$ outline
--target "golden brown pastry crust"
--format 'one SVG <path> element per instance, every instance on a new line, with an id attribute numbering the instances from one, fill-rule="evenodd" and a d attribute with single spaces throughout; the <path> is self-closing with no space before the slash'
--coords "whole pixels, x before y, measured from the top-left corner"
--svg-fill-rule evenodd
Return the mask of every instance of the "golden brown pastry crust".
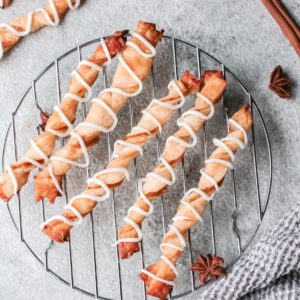
<path id="1" fill-rule="evenodd" d="M 6 28 L 0 28 L 0 41 L 2 38 L 2 43 L 4 52 L 6 52 L 10 49 L 16 44 L 17 44 L 22 37 L 14 34 Z M 30 32 L 34 32 L 44 27 L 49 25 L 47 21 L 43 12 L 39 11 L 34 11 L 32 17 L 32 24 Z M 64 16 L 69 9 L 67 0 L 53 0 L 55 6 L 58 14 L 59 20 L 62 20 Z M 13 27 L 18 31 L 22 32 L 26 30 L 28 15 L 16 19 L 9 23 Z M 55 20 L 51 6 L 47 4 L 44 8 L 53 22 Z M 11 1 L 4 0 L 4 5 Z M 71 1 L 74 5 L 75 0 Z"/>
<path id="2" fill-rule="evenodd" d="M 26 184 L 30 173 L 36 166 L 29 162 L 22 159 L 12 164 L 11 166 L 17 181 L 19 190 Z M 55 146 L 57 136 L 47 130 L 34 138 L 35 142 L 45 154 L 48 158 L 50 156 Z M 127 32 L 116 32 L 113 36 L 105 40 L 109 52 L 112 58 L 125 47 L 125 39 L 124 35 Z M 14 193 L 14 186 L 11 177 L 6 170 L 0 177 L 0 198 L 7 202 Z M 79 102 L 66 96 L 61 102 L 59 106 L 60 108 L 71 123 L 75 122 L 77 110 Z M 99 72 L 96 69 L 86 65 L 82 65 L 77 68 L 77 71 L 90 87 L 92 86 L 98 77 Z M 46 124 L 46 127 L 53 129 L 62 133 L 66 131 L 68 128 L 65 122 L 63 122 L 58 113 L 55 110 L 50 116 Z M 83 97 L 87 91 L 74 75 L 69 82 L 68 92 L 78 96 Z M 102 46 L 102 44 L 100 44 L 92 56 L 87 60 L 101 67 L 107 62 L 107 58 Z M 31 144 L 26 152 L 26 156 L 40 163 L 45 163 L 39 154 L 34 149 Z"/>
<path id="3" fill-rule="evenodd" d="M 122 53 L 122 57 L 135 74 L 142 80 L 146 79 L 151 69 L 153 58 L 148 58 L 141 55 L 131 46 L 127 46 Z M 44 198 L 48 198 L 50 202 L 54 202 L 59 193 L 50 175 L 49 169 L 45 169 L 35 177 L 35 196 L 36 200 L 40 200 Z M 136 80 L 128 72 L 120 62 L 113 79 L 112 88 L 118 88 L 129 93 L 137 91 L 139 86 Z M 111 116 L 105 108 L 97 103 L 93 103 L 87 116 L 85 121 L 95 123 L 105 128 L 109 128 L 113 124 L 113 120 Z M 63 148 L 59 149 L 55 152 L 55 157 L 62 157 L 72 161 L 78 161 L 83 154 L 82 148 L 77 139 L 71 138 Z M 140 21 L 135 31 L 142 36 L 155 47 L 162 38 L 163 31 L 158 31 L 155 24 Z M 100 96 L 101 98 L 117 115 L 128 99 L 128 97 L 115 92 L 106 92 Z M 89 147 L 98 141 L 101 132 L 86 126 L 76 129 L 76 133 L 81 136 L 86 146 Z M 51 160 L 50 164 L 54 175 L 59 183 L 64 175 L 73 166 L 69 163 L 56 160 Z M 137 44 L 146 54 L 150 52 L 147 46 L 135 37 L 131 37 L 130 40 Z"/>
<path id="4" fill-rule="evenodd" d="M 123 138 L 123 140 L 133 145 L 137 145 L 143 147 L 149 139 L 153 138 L 158 132 L 158 125 L 146 114 L 144 113 L 137 126 L 139 126 L 145 129 L 151 133 L 151 136 L 145 132 L 136 132 L 133 130 Z M 122 146 L 115 149 L 117 156 L 110 162 L 106 168 L 108 170 L 115 168 L 123 168 L 128 169 L 133 160 L 138 156 L 139 152 L 133 148 L 127 148 Z M 43 230 L 50 238 L 58 242 L 62 242 L 68 239 L 71 226 L 59 220 L 54 220 L 46 225 Z M 184 95 L 188 95 L 199 90 L 200 82 L 190 72 L 185 72 L 181 79 L 177 83 L 178 87 Z M 174 110 L 164 107 L 159 104 L 154 104 L 149 108 L 147 109 L 160 123 L 162 127 L 173 114 Z M 96 176 L 110 188 L 111 190 L 121 185 L 125 178 L 125 174 L 121 172 L 111 173 L 113 172 Z M 71 205 L 80 212 L 81 216 L 85 216 L 95 208 L 97 202 L 85 198 L 81 198 L 74 201 Z M 175 87 L 171 87 L 167 96 L 159 100 L 162 102 L 173 105 L 179 104 L 182 100 Z M 90 184 L 82 194 L 92 194 L 98 196 L 105 194 L 105 190 L 97 184 Z M 63 215 L 73 222 L 76 218 L 73 212 L 67 210 Z"/>
<path id="5" fill-rule="evenodd" d="M 189 229 L 199 222 L 198 219 L 188 206 L 180 204 L 177 210 L 176 216 L 183 216 L 189 218 L 185 220 L 181 219 L 174 220 L 172 225 L 176 227 L 181 234 L 186 238 Z M 147 294 L 161 299 L 165 299 L 172 289 L 172 286 L 157 280 L 142 272 L 139 277 L 144 281 L 147 286 Z M 165 261 L 162 259 L 156 263 L 148 267 L 147 270 L 160 278 L 170 281 L 174 281 L 176 277 L 175 273 Z M 210 176 L 221 186 L 228 169 L 225 165 L 217 163 L 209 163 L 204 167 L 204 172 Z M 232 119 L 235 121 L 246 131 L 252 126 L 252 115 L 248 106 L 245 106 L 233 115 Z M 193 192 L 185 200 L 201 215 L 202 215 L 209 202 L 207 201 L 197 193 Z M 163 249 L 163 255 L 166 257 L 175 265 L 183 252 L 170 247 L 166 246 Z M 199 182 L 199 188 L 208 195 L 212 195 L 215 191 L 214 185 L 204 177 L 202 175 Z M 182 244 L 177 235 L 173 230 L 169 230 L 165 235 L 162 242 L 165 243 L 170 243 L 182 247 Z M 217 158 L 230 162 L 231 160 L 230 156 L 222 147 L 218 147 L 211 155 L 210 158 Z M 242 131 L 231 125 L 230 124 L 228 136 L 232 136 L 236 137 L 242 141 L 244 141 L 244 136 Z M 232 141 L 225 141 L 225 143 L 231 150 L 234 154 L 239 150 L 239 145 Z"/>
<path id="6" fill-rule="evenodd" d="M 204 84 L 201 93 L 209 99 L 214 104 L 218 103 L 226 87 L 226 82 L 222 79 L 223 75 L 221 71 L 212 71 L 208 70 L 203 74 L 201 82 Z M 175 142 L 169 142 L 166 143 L 162 156 L 166 162 L 174 168 L 176 166 L 181 162 L 187 149 Z M 152 177 L 146 177 L 145 181 L 142 187 L 144 194 L 152 202 L 163 194 L 167 192 L 167 185 L 160 181 Z M 139 242 L 121 242 L 119 245 L 119 252 L 122 259 L 128 258 L 139 251 Z M 137 231 L 129 224 L 125 224 L 119 231 L 119 239 L 134 238 L 138 237 Z M 185 117 L 184 120 L 192 127 L 195 133 L 200 130 L 206 120 L 201 120 L 190 115 Z M 191 109 L 202 113 L 207 116 L 210 112 L 210 106 L 200 98 L 198 98 L 195 103 L 195 107 Z M 160 163 L 153 171 L 155 174 L 159 175 L 168 180 L 171 180 L 171 175 L 164 163 Z M 142 214 L 133 210 L 128 214 L 127 218 L 128 218 L 140 226 L 145 218 Z M 182 126 L 174 135 L 188 143 L 191 138 L 190 133 Z M 137 207 L 145 211 L 149 211 L 149 207 L 141 197 L 138 197 L 133 206 Z"/>

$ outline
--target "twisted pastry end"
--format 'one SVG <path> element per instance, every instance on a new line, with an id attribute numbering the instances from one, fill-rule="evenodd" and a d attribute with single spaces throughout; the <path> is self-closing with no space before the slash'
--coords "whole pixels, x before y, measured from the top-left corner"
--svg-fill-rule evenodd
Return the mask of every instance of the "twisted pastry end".
<path id="1" fill-rule="evenodd" d="M 141 225 L 146 216 L 149 216 L 153 210 L 152 202 L 163 194 L 167 192 L 168 186 L 173 185 L 176 179 L 174 169 L 183 158 L 185 151 L 179 152 L 170 159 L 166 159 L 168 155 L 159 158 L 160 162 L 157 168 L 152 172 L 148 173 L 144 179 L 140 179 L 139 196 L 134 205 L 128 211 L 128 216 L 125 220 L 127 224 L 120 228 L 118 244 L 120 257 L 125 260 L 140 250 L 139 243 L 142 238 Z M 212 102 L 201 94 L 199 94 L 195 102 L 196 106 L 184 113 L 178 121 L 179 128 L 178 132 L 182 131 L 182 127 L 187 130 L 188 135 L 184 140 L 176 137 L 176 133 L 167 140 L 173 139 L 177 143 L 181 145 L 186 149 L 194 146 L 197 141 L 197 137 L 195 136 L 195 132 L 198 132 L 202 126 L 201 124 L 211 118 L 214 113 L 213 103 L 215 104 L 219 102 L 219 99 L 215 99 Z M 214 78 L 222 79 L 223 75 L 222 71 L 212 70 L 206 70 L 201 77 L 201 90 L 212 78 L 211 85 L 219 85 L 219 80 L 215 81 Z M 153 188 L 144 193 L 144 187 L 148 181 L 149 186 L 154 187 L 156 181 L 160 182 L 160 188 Z M 197 118 L 193 128 L 189 125 L 193 124 L 186 121 L 190 118 L 190 117 Z M 168 143 L 166 143 L 164 152 L 171 148 L 170 152 L 177 151 Z M 135 217 L 131 215 L 131 211 L 136 211 L 139 216 Z M 222 89 L 218 88 L 219 92 L 217 93 L 221 93 L 225 87 L 225 82 L 220 81 L 224 85 Z M 148 179 L 152 177 L 155 181 L 151 184 Z M 191 143 L 187 142 L 191 139 Z M 131 222 L 127 222 L 129 218 Z M 207 85 L 206 90 L 209 89 Z"/>
<path id="2" fill-rule="evenodd" d="M 201 170 L 201 176 L 199 181 L 198 188 L 194 188 L 188 191 L 183 198 L 171 225 L 169 225 L 170 229 L 165 235 L 161 244 L 162 255 L 160 260 L 141 272 L 140 278 L 148 285 L 147 294 L 157 297 L 161 299 L 165 299 L 175 284 L 174 280 L 179 276 L 175 266 L 186 246 L 186 239 L 188 230 L 197 224 L 199 221 L 202 222 L 202 216 L 207 205 L 221 186 L 228 169 L 233 167 L 235 156 L 239 149 L 244 149 L 248 142 L 247 132 L 252 124 L 252 115 L 250 111 L 250 107 L 247 105 L 243 107 L 228 120 L 228 135 L 222 139 L 214 139 L 213 142 L 218 148 L 210 155 L 209 159 L 205 161 L 205 168 Z"/>
<path id="3" fill-rule="evenodd" d="M 153 275 L 156 276 L 160 277 L 159 272 L 162 268 L 159 264 L 164 262 L 162 261 L 161 261 L 157 263 L 149 266 L 144 272 L 140 273 L 139 277 L 145 284 L 148 288 L 147 289 L 147 295 L 148 295 L 161 299 L 166 299 L 166 295 L 169 295 L 172 290 L 174 285 L 173 282 L 175 280 L 176 276 L 173 272 L 170 272 L 166 277 L 165 275 L 166 281 L 164 282 L 156 280 L 154 282 L 153 277 Z M 152 274 L 151 276 L 149 275 Z"/>
<path id="4" fill-rule="evenodd" d="M 52 203 L 58 195 L 63 193 L 61 186 L 62 176 L 70 169 L 72 165 L 80 166 L 76 161 L 80 155 L 84 155 L 86 162 L 82 167 L 85 167 L 88 163 L 88 152 L 87 148 L 91 146 L 96 142 L 101 132 L 108 132 L 113 131 L 117 123 L 117 115 L 119 111 L 126 102 L 128 97 L 132 97 L 138 95 L 144 86 L 142 82 L 147 74 L 142 74 L 140 69 L 138 75 L 134 73 L 135 62 L 132 58 L 132 49 L 137 57 L 142 58 L 137 62 L 144 65 L 144 69 L 148 70 L 151 65 L 156 52 L 155 48 L 157 41 L 161 39 L 162 35 L 162 31 L 157 31 L 155 24 L 150 24 L 140 21 L 137 28 L 130 39 L 126 44 L 127 52 L 123 51 L 121 55 L 117 55 L 121 68 L 117 69 L 115 76 L 118 79 L 114 79 L 116 85 L 106 89 L 101 92 L 96 106 L 92 106 L 86 120 L 81 125 L 81 127 L 88 127 L 97 130 L 97 134 L 93 135 L 93 138 L 85 138 L 85 136 L 77 135 L 78 155 L 77 159 L 70 159 L 68 154 L 77 152 L 75 148 L 72 144 L 73 142 L 67 143 L 63 148 L 56 151 L 54 157 L 51 158 L 51 162 L 48 169 L 42 171 L 35 179 L 35 191 L 36 201 L 46 197 Z M 110 116 L 113 120 L 112 124 L 107 123 L 107 126 L 98 126 L 104 122 L 95 120 L 92 116 L 92 109 L 99 110 L 99 106 L 106 110 L 105 114 Z M 112 95 L 119 94 L 121 101 L 116 105 L 114 109 L 110 109 L 109 100 L 104 101 L 105 97 L 112 97 Z M 130 76 L 135 83 L 135 87 L 129 83 L 130 88 L 121 88 L 124 84 L 122 80 L 118 81 L 120 76 Z M 63 164 L 64 170 L 60 171 Z M 130 90 L 133 86 L 135 90 Z M 127 61 L 125 56 L 127 55 Z"/>
<path id="5" fill-rule="evenodd" d="M 46 123 L 46 131 L 40 134 L 30 141 L 30 146 L 26 154 L 18 162 L 6 167 L 6 172 L 4 172 L 0 178 L 0 198 L 7 202 L 10 198 L 13 195 L 25 185 L 28 179 L 30 173 L 35 167 L 44 168 L 48 163 L 48 157 L 50 156 L 55 145 L 56 137 L 68 135 L 72 131 L 72 127 L 76 117 L 76 112 L 78 103 L 88 101 L 92 94 L 91 88 L 98 76 L 99 72 L 105 63 L 109 63 L 117 54 L 125 48 L 127 31 L 121 31 L 108 38 L 102 40 L 92 56 L 87 60 L 81 61 L 77 69 L 72 72 L 72 78 L 69 84 L 68 92 L 64 96 L 60 106 L 55 106 L 53 111 Z M 72 106 L 69 102 L 73 102 Z M 8 170 L 10 167 L 10 173 Z"/>

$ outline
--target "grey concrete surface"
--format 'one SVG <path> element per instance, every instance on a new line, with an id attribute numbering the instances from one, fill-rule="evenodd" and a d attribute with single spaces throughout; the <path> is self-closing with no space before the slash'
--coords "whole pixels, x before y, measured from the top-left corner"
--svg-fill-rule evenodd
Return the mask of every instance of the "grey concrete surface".
<path id="1" fill-rule="evenodd" d="M 224 62 L 242 81 L 252 93 L 262 111 L 267 126 L 270 133 L 273 157 L 273 186 L 268 211 L 256 238 L 261 235 L 298 201 L 300 173 L 299 135 L 300 81 L 300 63 L 299 59 L 259 0 L 251 1 L 244 0 L 184 1 L 106 1 L 88 0 L 76 11 L 69 12 L 60 27 L 44 29 L 27 37 L 12 50 L 0 63 L 0 142 L 2 146 L 6 129 L 10 120 L 10 115 L 23 93 L 40 70 L 57 57 L 78 44 L 123 28 L 133 28 L 139 19 L 154 22 L 166 30 L 166 34 L 194 43 Z M 67 287 L 45 272 L 19 241 L 19 237 L 12 225 L 4 203 L 0 203 L 1 228 L 0 233 L 0 299 L 89 299 Z M 267 89 L 269 74 L 277 64 L 281 64 L 291 77 L 299 84 L 293 87 L 294 97 L 289 101 L 281 100 Z M 0 21 L 8 21 L 48 2 L 39 0 L 25 1 L 14 0 L 12 6 L 6 10 L 0 12 Z M 300 21 L 300 3 L 295 0 L 284 1 L 299 24 Z M 76 280 L 89 290 L 90 274 L 79 274 Z M 136 287 L 128 285 L 124 299 L 135 299 Z M 38 209 L 32 204 L 23 204 L 28 219 Z M 107 288 L 115 289 L 115 282 L 110 283 L 109 279 L 99 275 L 102 283 Z M 90 265 L 90 258 L 79 251 L 79 256 L 74 259 Z M 65 255 L 56 260 L 56 264 L 62 262 L 58 272 L 65 272 Z M 31 119 L 30 112 L 25 109 L 21 115 L 21 121 Z M 38 230 L 26 231 L 26 238 L 35 237 Z M 129 276 L 136 276 L 138 271 L 136 268 Z M 104 263 L 101 267 L 105 270 L 111 267 Z M 185 298 L 196 299 L 197 293 Z M 30 131 L 25 131 L 22 138 L 26 138 Z M 24 192 L 30 198 L 30 188 Z M 34 220 L 34 225 L 38 226 L 40 220 Z M 226 207 L 220 207 L 221 212 L 226 211 Z M 264 166 L 263 157 L 259 163 Z M 220 237 L 221 245 L 225 240 Z M 108 250 L 103 255 L 110 255 Z M 147 154 L 152 152 L 149 147 Z M 70 71 L 68 65 L 65 70 Z M 225 248 L 231 246 L 223 244 Z M 155 223 L 151 221 L 150 227 Z M 222 248 L 217 249 L 222 253 Z"/>

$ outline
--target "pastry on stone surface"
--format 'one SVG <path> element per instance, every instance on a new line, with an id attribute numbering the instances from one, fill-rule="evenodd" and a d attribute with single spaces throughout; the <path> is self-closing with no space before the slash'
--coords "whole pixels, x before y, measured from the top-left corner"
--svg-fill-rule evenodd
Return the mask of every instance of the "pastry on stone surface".
<path id="1" fill-rule="evenodd" d="M 117 124 L 118 119 L 117 115 L 124 106 L 130 97 L 138 95 L 143 90 L 143 82 L 149 75 L 156 52 L 155 48 L 162 37 L 163 31 L 158 31 L 155 24 L 140 21 L 128 42 L 124 50 L 118 56 L 119 63 L 114 76 L 111 87 L 102 91 L 98 97 L 92 100 L 92 104 L 84 122 L 79 124 L 72 133 L 70 138 L 66 145 L 56 151 L 49 161 L 48 167 L 39 173 L 35 178 L 35 197 L 37 201 L 47 197 L 52 204 L 57 197 L 63 193 L 61 186 L 63 175 L 67 173 L 73 165 L 84 168 L 89 165 L 88 147 L 98 142 L 101 132 L 111 132 Z M 84 155 L 85 163 L 79 163 L 78 161 Z"/>
<path id="2" fill-rule="evenodd" d="M 60 104 L 54 106 L 54 112 L 49 116 L 42 111 L 41 116 L 45 131 L 41 133 L 31 140 L 29 147 L 25 155 L 21 159 L 16 162 L 6 166 L 6 171 L 0 176 L 0 198 L 5 201 L 9 201 L 10 198 L 26 184 L 31 171 L 36 168 L 43 168 L 47 165 L 49 157 L 54 149 L 56 141 L 58 137 L 64 137 L 70 134 L 73 129 L 72 125 L 76 119 L 78 105 L 89 100 L 92 94 L 92 86 L 98 77 L 101 68 L 120 52 L 125 46 L 125 34 L 128 32 L 116 32 L 113 36 L 106 39 L 102 39 L 101 42 L 91 57 L 87 60 L 81 61 L 76 70 L 72 72 L 72 77 L 69 83 L 68 91 L 64 96 Z"/>
<path id="3" fill-rule="evenodd" d="M 2 58 L 4 53 L 6 52 L 19 42 L 21 38 L 46 26 L 57 26 L 63 18 L 69 9 L 73 10 L 78 8 L 80 4 L 80 0 L 49 0 L 49 4 L 43 8 L 35 10 L 30 12 L 25 16 L 16 19 L 9 23 L 0 23 L 0 59 Z M 2 8 L 7 7 L 7 0 L 2 0 L 2 3 L 0 0 L 0 5 L 2 4 Z"/>
<path id="4" fill-rule="evenodd" d="M 169 91 L 166 97 L 152 100 L 150 104 L 146 109 L 142 111 L 142 116 L 136 127 L 133 127 L 130 133 L 126 135 L 123 139 L 116 141 L 114 151 L 113 158 L 105 169 L 95 174 L 92 178 L 88 180 L 88 186 L 84 192 L 72 198 L 67 206 L 63 215 L 58 215 L 51 218 L 42 225 L 42 230 L 52 239 L 59 242 L 69 239 L 70 229 L 75 225 L 79 225 L 84 217 L 96 207 L 97 203 L 108 199 L 112 190 L 120 186 L 125 179 L 129 180 L 129 174 L 128 169 L 136 157 L 143 154 L 143 146 L 151 139 L 157 135 L 165 124 L 171 117 L 175 111 L 184 105 L 186 96 L 198 91 L 200 86 L 200 81 L 189 72 L 185 72 L 178 82 L 172 81 L 169 85 Z"/>
<path id="5" fill-rule="evenodd" d="M 205 162 L 205 167 L 201 171 L 201 175 L 198 187 L 189 190 L 182 199 L 168 231 L 163 238 L 161 245 L 162 256 L 159 261 L 142 270 L 140 277 L 145 283 L 147 287 L 147 294 L 161 299 L 165 299 L 175 285 L 174 281 L 178 275 L 175 265 L 178 261 L 186 246 L 186 241 L 188 230 L 198 223 L 202 222 L 202 216 L 209 202 L 220 187 L 229 168 L 233 168 L 233 161 L 238 150 L 246 147 L 248 141 L 246 132 L 252 126 L 252 116 L 249 106 L 244 106 L 229 119 L 228 124 L 228 135 L 222 139 L 214 139 L 214 144 L 218 147 Z"/>
<path id="6" fill-rule="evenodd" d="M 214 115 L 214 105 L 218 103 L 226 87 L 226 81 L 222 79 L 222 71 L 206 71 L 202 76 L 202 81 L 204 85 L 195 102 L 195 106 L 184 113 L 182 115 L 178 122 L 179 128 L 175 133 L 173 137 L 169 137 L 167 141 L 158 166 L 154 168 L 153 172 L 149 172 L 145 177 L 139 180 L 139 195 L 132 207 L 128 210 L 128 214 L 125 220 L 126 224 L 119 231 L 119 239 L 118 244 L 120 256 L 122 259 L 128 258 L 139 251 L 139 243 L 142 238 L 142 233 L 141 226 L 144 219 L 152 213 L 153 209 L 153 202 L 158 198 L 167 192 L 169 186 L 174 184 L 176 179 L 174 168 L 179 165 L 188 149 L 195 146 L 197 141 L 196 133 L 202 128 L 204 123 Z"/>

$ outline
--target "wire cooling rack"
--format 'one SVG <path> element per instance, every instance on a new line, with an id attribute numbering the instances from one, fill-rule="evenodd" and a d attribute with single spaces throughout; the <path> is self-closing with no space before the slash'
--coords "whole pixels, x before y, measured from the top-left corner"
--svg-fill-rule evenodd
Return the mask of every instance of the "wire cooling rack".
<path id="1" fill-rule="evenodd" d="M 197 184 L 200 168 L 212 148 L 212 138 L 216 136 L 223 137 L 226 133 L 226 119 L 244 103 L 250 104 L 254 120 L 247 150 L 239 156 L 236 170 L 230 171 L 216 200 L 211 202 L 204 224 L 190 231 L 188 237 L 188 247 L 179 264 L 180 274 L 177 285 L 170 295 L 170 299 L 180 298 L 200 288 L 195 274 L 190 271 L 190 266 L 198 254 L 213 253 L 224 257 L 227 268 L 231 267 L 245 251 L 259 228 L 267 208 L 272 180 L 272 158 L 268 134 L 262 115 L 256 103 L 239 79 L 222 63 L 211 55 L 197 47 L 181 40 L 165 36 L 164 41 L 158 48 L 158 54 L 142 95 L 130 100 L 128 106 L 124 108 L 120 115 L 120 123 L 115 132 L 102 137 L 100 144 L 92 152 L 92 164 L 84 171 L 73 170 L 66 176 L 64 186 L 66 193 L 64 200 L 58 199 L 53 207 L 46 200 L 38 204 L 33 202 L 33 180 L 7 204 L 9 214 L 22 242 L 47 272 L 74 289 L 98 299 L 146 299 L 145 288 L 137 276 L 142 268 L 159 259 L 159 243 L 176 208 L 179 200 L 187 189 Z M 175 121 L 181 112 L 170 121 L 162 136 L 150 143 L 145 150 L 145 157 L 136 160 L 131 171 L 132 181 L 119 191 L 114 191 L 110 200 L 106 204 L 100 203 L 80 227 L 73 229 L 70 242 L 64 244 L 47 247 L 49 241 L 39 230 L 39 224 L 55 213 L 61 212 L 64 204 L 84 187 L 84 178 L 103 167 L 110 157 L 114 140 L 129 131 L 136 124 L 142 108 L 147 106 L 151 99 L 166 92 L 164 88 L 170 79 L 177 79 L 183 69 L 188 69 L 199 75 L 206 69 L 222 69 L 229 86 L 213 120 L 208 122 L 199 136 L 199 144 L 194 150 L 189 152 L 177 173 L 178 179 L 176 184 L 165 197 L 155 203 L 155 213 L 143 227 L 145 232 L 144 239 L 141 243 L 141 252 L 125 262 L 120 260 L 117 249 L 109 247 L 117 238 L 117 233 L 127 209 L 135 198 L 137 178 L 142 176 L 154 166 L 166 139 L 175 129 Z M 67 74 L 100 40 L 99 38 L 74 48 L 61 56 L 45 68 L 32 82 L 12 114 L 12 119 L 7 131 L 2 152 L 2 170 L 6 163 L 16 160 L 25 152 L 28 138 L 34 136 L 39 130 L 39 111 L 50 110 L 53 105 L 53 88 L 57 92 L 57 102 L 61 100 L 61 91 L 66 90 Z M 94 88 L 96 94 L 110 83 L 109 70 L 104 68 L 99 85 Z M 85 117 L 87 110 L 85 103 L 79 113 L 79 121 Z M 192 97 L 187 105 L 192 106 L 194 101 Z M 49 90 L 49 95 L 42 93 Z"/>

